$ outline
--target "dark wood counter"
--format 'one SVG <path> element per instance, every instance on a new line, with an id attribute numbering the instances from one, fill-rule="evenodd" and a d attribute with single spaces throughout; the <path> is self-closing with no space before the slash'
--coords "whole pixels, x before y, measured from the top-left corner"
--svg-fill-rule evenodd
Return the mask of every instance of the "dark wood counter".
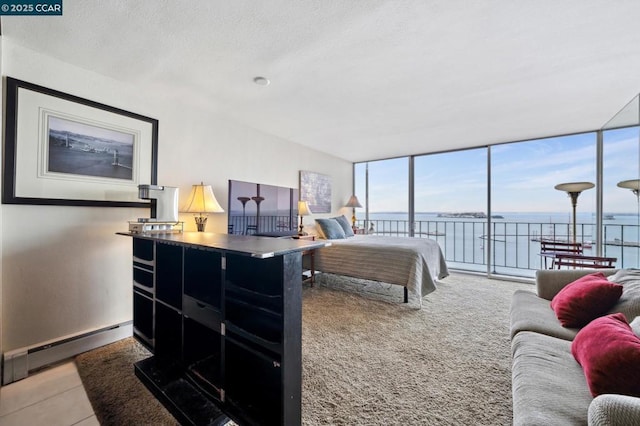
<path id="1" fill-rule="evenodd" d="M 249 255 L 258 258 L 267 258 L 292 252 L 308 250 L 327 246 L 331 243 L 324 241 L 313 241 L 301 239 L 261 237 L 200 232 L 167 233 L 151 234 L 135 234 L 122 232 L 118 235 L 130 236 L 142 239 L 146 239 L 165 243 L 209 249 L 215 249 L 230 252 Z"/>

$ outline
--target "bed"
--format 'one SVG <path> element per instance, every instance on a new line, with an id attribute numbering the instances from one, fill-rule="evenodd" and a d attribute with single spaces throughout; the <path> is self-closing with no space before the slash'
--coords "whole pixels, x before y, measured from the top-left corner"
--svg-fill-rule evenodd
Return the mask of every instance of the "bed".
<path id="1" fill-rule="evenodd" d="M 331 239 L 331 246 L 315 250 L 315 270 L 335 274 L 399 285 L 405 287 L 405 303 L 410 298 L 421 306 L 423 297 L 436 290 L 435 281 L 450 275 L 440 247 L 436 241 L 424 238 L 394 237 L 371 235 L 357 235 L 342 239 Z"/>

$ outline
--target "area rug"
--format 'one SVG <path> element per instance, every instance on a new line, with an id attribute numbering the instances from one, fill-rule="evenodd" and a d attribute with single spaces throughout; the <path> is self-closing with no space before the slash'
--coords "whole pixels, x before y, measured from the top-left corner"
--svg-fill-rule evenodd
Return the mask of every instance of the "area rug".
<path id="1" fill-rule="evenodd" d="M 132 338 L 128 338 L 77 356 L 75 360 L 84 387 L 98 420 L 102 426 L 133 425 L 152 425 L 169 426 L 178 425 L 175 419 L 135 376 L 133 364 L 152 355 Z"/>
<path id="2" fill-rule="evenodd" d="M 470 275 L 453 274 L 438 283 L 438 289 L 424 298 L 422 310 L 402 303 L 402 291 L 399 287 L 320 273 L 313 288 L 306 282 L 303 293 L 303 370 L 302 413 L 304 425 L 510 425 L 512 421 L 510 354 L 508 322 L 511 294 L 517 288 L 534 289 L 530 284 L 491 280 Z M 133 372 L 132 363 L 149 355 L 134 339 L 126 340 L 77 356 L 78 369 L 100 424 L 175 424 L 174 420 L 137 379 Z"/>

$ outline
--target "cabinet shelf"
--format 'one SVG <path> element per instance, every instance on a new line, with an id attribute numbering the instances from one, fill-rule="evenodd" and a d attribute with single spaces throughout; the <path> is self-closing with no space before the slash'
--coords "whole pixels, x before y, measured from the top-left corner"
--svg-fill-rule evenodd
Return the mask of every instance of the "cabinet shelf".
<path id="1" fill-rule="evenodd" d="M 268 357 L 261 353 L 250 350 L 240 345 L 236 344 L 234 340 L 228 339 L 225 347 L 226 371 L 226 385 L 225 394 L 226 402 L 232 407 L 231 412 L 237 410 L 242 413 L 248 424 L 279 424 L 282 412 L 280 398 L 282 391 L 282 370 L 280 362 Z"/>
<path id="2" fill-rule="evenodd" d="M 240 330 L 252 340 L 260 344 L 270 347 L 278 346 L 282 341 L 282 317 L 274 312 L 239 301 L 235 299 L 227 298 L 225 306 L 225 324 Z"/>
<path id="3" fill-rule="evenodd" d="M 280 312 L 282 308 L 282 295 L 278 294 L 266 294 L 253 290 L 227 283 L 225 287 L 226 297 L 241 301 L 261 307 L 270 312 Z"/>
<path id="4" fill-rule="evenodd" d="M 242 328 L 235 325 L 231 322 L 227 320 L 225 323 L 225 327 L 227 331 L 233 333 L 242 338 L 252 343 L 270 351 L 276 354 L 281 353 L 282 346 L 280 342 L 272 341 L 268 340 L 246 331 Z M 232 334 L 227 333 L 227 337 L 233 339 Z M 255 352 L 259 352 L 258 350 L 252 349 Z M 240 343 L 237 338 L 236 340 L 239 344 Z M 248 349 L 251 347 L 245 345 Z"/>
<path id="5" fill-rule="evenodd" d="M 185 316 L 190 318 L 215 331 L 220 332 L 221 318 L 221 314 L 219 310 L 212 306 L 185 294 L 183 297 L 183 312 Z"/>
<path id="6" fill-rule="evenodd" d="M 152 290 L 154 287 L 154 280 L 153 271 L 148 271 L 150 270 L 140 268 L 134 265 L 133 270 L 133 279 L 134 285 L 139 286 L 148 290 Z"/>
<path id="7" fill-rule="evenodd" d="M 221 386 L 220 388 L 221 377 L 220 360 L 219 355 L 217 356 L 212 355 L 187 367 L 187 371 L 186 375 L 189 380 L 209 396 L 214 398 L 219 401 L 221 398 Z"/>

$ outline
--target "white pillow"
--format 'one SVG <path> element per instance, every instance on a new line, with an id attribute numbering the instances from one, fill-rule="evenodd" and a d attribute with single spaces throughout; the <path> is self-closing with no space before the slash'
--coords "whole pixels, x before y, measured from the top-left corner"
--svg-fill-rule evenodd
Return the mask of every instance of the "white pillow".
<path id="1" fill-rule="evenodd" d="M 636 336 L 640 337 L 640 316 L 636 316 L 629 324 L 631 327 L 631 328 Z"/>
<path id="2" fill-rule="evenodd" d="M 628 321 L 640 315 L 640 269 L 621 269 L 607 279 L 610 281 L 619 284 L 623 286 L 623 294 L 616 304 L 607 313 L 614 313 L 619 312 L 623 313 Z"/>
<path id="3" fill-rule="evenodd" d="M 625 280 L 626 281 L 640 280 L 640 269 L 631 268 L 623 269 L 618 270 L 615 274 L 611 275 L 607 278 L 610 282 L 614 282 L 620 284 L 624 284 Z"/>
<path id="4" fill-rule="evenodd" d="M 303 230 L 303 231 L 307 233 L 307 235 L 311 235 L 320 238 L 320 233 L 319 229 L 314 222 L 313 224 L 305 224 Z"/>

